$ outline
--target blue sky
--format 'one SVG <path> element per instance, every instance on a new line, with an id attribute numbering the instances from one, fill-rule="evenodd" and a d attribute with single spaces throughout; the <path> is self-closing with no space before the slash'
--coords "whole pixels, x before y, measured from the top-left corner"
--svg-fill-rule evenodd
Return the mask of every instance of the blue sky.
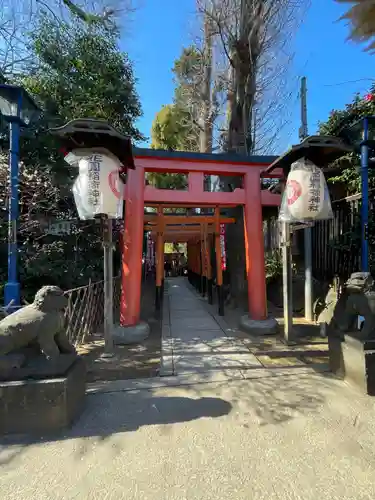
<path id="1" fill-rule="evenodd" d="M 315 132 L 319 120 L 325 120 L 332 109 L 340 109 L 351 99 L 355 92 L 365 93 L 371 84 L 371 67 L 374 63 L 375 57 L 365 53 L 360 46 L 346 41 L 348 29 L 344 22 L 337 21 L 348 5 L 338 4 L 332 0 L 312 0 L 312 5 L 296 36 L 294 49 L 295 55 L 293 71 L 294 75 L 306 76 L 308 88 L 308 121 L 310 134 Z M 144 113 L 138 124 L 144 134 L 150 136 L 151 123 L 163 104 L 171 103 L 174 89 L 171 69 L 175 59 L 179 57 L 182 47 L 188 45 L 191 41 L 195 0 L 141 0 L 133 20 L 128 26 L 123 38 L 123 49 L 127 50 L 135 65 L 135 72 L 138 79 L 137 87 L 141 100 Z M 299 116 L 298 87 L 296 83 L 295 99 L 290 102 L 293 109 L 292 122 L 284 129 L 280 149 L 285 148 L 298 141 Z"/>

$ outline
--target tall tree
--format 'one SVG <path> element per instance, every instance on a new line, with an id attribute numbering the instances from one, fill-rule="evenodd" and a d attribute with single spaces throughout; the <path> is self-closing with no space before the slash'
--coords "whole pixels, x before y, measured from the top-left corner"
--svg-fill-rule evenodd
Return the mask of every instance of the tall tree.
<path id="1" fill-rule="evenodd" d="M 219 79 L 213 78 L 212 63 L 212 54 L 213 36 L 210 24 L 210 19 L 206 19 L 204 27 L 204 37 L 201 46 L 192 45 L 183 49 L 180 57 L 175 61 L 173 69 L 175 85 L 173 104 L 162 107 L 154 121 L 152 129 L 152 147 L 170 150 L 212 152 L 214 123 L 219 113 L 219 106 L 217 96 L 220 89 Z M 175 176 L 181 179 L 177 182 L 174 177 L 170 188 L 187 185 L 185 176 Z M 159 179 L 158 184 L 166 186 L 171 177 L 154 175 L 150 177 Z"/>
<path id="2" fill-rule="evenodd" d="M 183 49 L 181 56 L 175 61 L 173 69 L 175 84 L 174 100 L 173 104 L 166 105 L 158 112 L 152 125 L 151 135 L 152 139 L 151 148 L 180 151 L 199 151 L 202 129 L 200 123 L 201 102 L 200 95 L 202 84 L 202 55 L 194 46 Z M 150 173 L 147 178 L 151 184 L 159 188 L 174 189 L 184 189 L 187 185 L 186 175 Z"/>
<path id="3" fill-rule="evenodd" d="M 213 57 L 213 36 L 212 23 L 210 17 L 205 15 L 204 20 L 203 62 L 201 89 L 201 109 L 199 122 L 200 128 L 200 152 L 204 153 L 208 153 L 212 152 L 213 134 L 213 122 L 214 118 L 212 102 L 213 101 L 212 90 Z"/>
<path id="4" fill-rule="evenodd" d="M 332 110 L 327 120 L 323 122 L 319 123 L 319 133 L 325 135 L 330 135 L 342 137 L 347 141 L 359 144 L 361 141 L 361 127 L 352 127 L 362 118 L 368 116 L 373 116 L 375 112 L 375 85 L 373 85 L 369 92 L 365 95 L 356 94 L 350 103 L 347 104 L 344 109 L 338 110 Z M 331 183 L 339 182 L 345 185 L 347 190 L 348 195 L 360 192 L 360 157 L 357 151 L 344 156 L 335 162 L 332 167 L 340 167 L 340 173 L 336 176 L 329 179 Z M 369 182 L 370 188 L 375 188 L 375 181 L 374 168 L 369 169 Z"/>
<path id="5" fill-rule="evenodd" d="M 295 32 L 309 4 L 309 0 L 197 0 L 199 10 L 206 16 L 210 16 L 216 40 L 216 57 L 227 70 L 225 81 L 228 108 L 227 112 L 228 122 L 224 145 L 227 150 L 248 154 L 265 150 L 269 153 L 271 146 L 275 144 L 283 124 L 287 109 L 286 103 L 290 92 L 290 86 L 286 77 L 293 54 L 291 43 Z M 254 123 L 258 127 L 257 143 L 254 142 Z M 284 112 L 280 113 L 281 104 Z"/>
<path id="6" fill-rule="evenodd" d="M 142 137 L 134 123 L 141 113 L 131 62 L 126 54 L 119 50 L 117 34 L 100 26 L 88 26 L 80 20 L 73 23 L 60 23 L 45 15 L 29 40 L 34 60 L 39 63 L 31 68 L 29 76 L 23 78 L 23 83 L 41 106 L 42 116 L 37 128 L 28 130 L 23 135 L 21 150 L 23 164 L 20 185 L 20 264 L 22 280 L 31 294 L 39 286 L 48 283 L 55 283 L 67 288 L 87 283 L 89 279 L 101 277 L 102 250 L 100 242 L 100 229 L 95 223 L 78 221 L 70 188 L 73 179 L 78 173 L 66 167 L 54 138 L 45 133 L 46 128 L 80 117 L 94 117 L 106 119 L 136 140 Z M 72 230 L 68 235 L 51 235 L 48 228 L 52 222 L 73 221 Z M 7 176 L 7 164 L 0 161 L 0 185 L 6 185 L 2 182 Z M 6 273 L 6 261 L 0 260 L 0 274 Z M 2 235 L 1 246 L 6 247 L 6 236 Z M 5 223 L 6 214 L 3 210 L 2 215 Z"/>
<path id="7" fill-rule="evenodd" d="M 178 104 L 170 104 L 164 106 L 157 114 L 152 125 L 151 136 L 152 140 L 151 144 L 151 148 L 156 149 L 162 149 L 174 151 L 197 151 L 198 147 L 198 132 L 197 127 L 192 126 L 192 120 L 190 112 L 182 107 Z"/>
<path id="8" fill-rule="evenodd" d="M 220 79 L 213 75 L 212 64 L 212 51 L 213 37 L 209 19 L 205 26 L 204 35 L 202 43 L 183 48 L 181 55 L 175 62 L 172 70 L 174 75 L 175 87 L 173 105 L 169 105 L 163 108 L 156 120 L 153 132 L 154 137 L 160 136 L 161 131 L 157 129 L 160 118 L 162 123 L 174 124 L 170 132 L 177 127 L 181 140 L 172 139 L 162 143 L 166 149 L 178 149 L 182 150 L 208 152 L 212 150 L 213 130 L 214 124 L 219 114 L 219 103 L 217 97 L 220 90 Z M 164 129 L 168 132 L 168 128 Z"/>
<path id="9" fill-rule="evenodd" d="M 24 72 L 26 62 L 30 61 L 33 56 L 33 50 L 30 50 L 27 33 L 35 30 L 42 16 L 49 16 L 55 23 L 64 22 L 70 23 L 75 20 L 79 20 L 88 26 L 101 26 L 110 29 L 115 29 L 121 15 L 121 20 L 133 10 L 133 0 L 86 0 L 82 1 L 70 0 L 0 0 L 0 74 L 7 76 L 17 75 Z"/>
<path id="10" fill-rule="evenodd" d="M 134 123 L 141 113 L 139 100 L 135 90 L 135 80 L 131 64 L 126 54 L 120 51 L 117 44 L 118 40 L 116 34 L 107 31 L 86 29 L 79 24 L 71 25 L 64 23 L 57 24 L 45 17 L 40 24 L 38 31 L 31 34 L 31 40 L 37 62 L 36 69 L 23 80 L 26 87 L 42 102 L 45 115 L 54 121 L 64 122 L 70 119 L 87 116 L 106 119 L 117 128 L 137 139 L 142 138 Z"/>

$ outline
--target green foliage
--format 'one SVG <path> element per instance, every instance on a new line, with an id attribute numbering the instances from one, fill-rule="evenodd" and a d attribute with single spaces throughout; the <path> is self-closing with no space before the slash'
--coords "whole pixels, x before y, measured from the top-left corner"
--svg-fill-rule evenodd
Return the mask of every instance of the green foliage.
<path id="1" fill-rule="evenodd" d="M 186 255 L 187 253 L 187 245 L 184 243 L 165 243 L 164 249 L 164 253 L 167 254 L 180 253 Z"/>
<path id="2" fill-rule="evenodd" d="M 364 97 L 356 94 L 352 102 L 346 105 L 345 110 L 332 110 L 327 121 L 319 124 L 319 134 L 340 136 L 357 146 L 361 141 L 361 124 L 355 125 L 362 117 L 375 115 L 375 84 L 370 90 L 369 94 Z M 331 167 L 340 167 L 341 171 L 340 174 L 328 180 L 332 183 L 339 182 L 346 183 L 348 194 L 353 194 L 360 191 L 360 157 L 358 151 L 344 156 L 335 162 Z M 369 169 L 369 184 L 370 188 L 375 187 L 375 178 L 373 169 Z"/>
<path id="3" fill-rule="evenodd" d="M 80 117 L 89 117 L 106 119 L 115 127 L 137 139 L 142 139 L 141 135 L 134 125 L 134 121 L 141 115 L 140 103 L 135 90 L 135 80 L 131 64 L 127 56 L 118 49 L 116 34 L 99 28 L 87 30 L 81 25 L 57 24 L 45 17 L 41 22 L 39 30 L 31 34 L 31 42 L 38 64 L 37 68 L 23 82 L 26 88 L 42 102 L 45 114 L 61 122 Z"/>
<path id="4" fill-rule="evenodd" d="M 267 254 L 265 258 L 266 282 L 269 283 L 276 281 L 282 274 L 282 264 L 281 255 L 279 250 L 275 250 L 272 252 Z"/>
<path id="5" fill-rule="evenodd" d="M 176 104 L 170 104 L 163 107 L 157 114 L 153 123 L 151 135 L 152 139 L 151 148 L 156 149 L 161 149 L 173 151 L 198 151 L 198 138 L 194 129 L 192 131 L 192 125 L 190 113 Z"/>
<path id="6" fill-rule="evenodd" d="M 184 48 L 180 57 L 174 62 L 173 72 L 175 76 L 175 85 L 174 100 L 173 104 L 163 106 L 157 115 L 152 126 L 152 147 L 156 149 L 160 149 L 186 151 L 199 151 L 199 142 L 200 128 L 198 124 L 201 103 L 199 97 L 201 91 L 202 79 L 202 56 L 194 47 Z"/>
<path id="7" fill-rule="evenodd" d="M 201 89 L 203 81 L 203 76 L 204 62 L 203 55 L 198 51 L 196 47 L 192 46 L 183 49 L 180 58 L 177 59 L 174 64 L 173 70 L 176 85 L 174 99 L 175 104 L 182 108 L 189 107 L 190 113 L 193 115 L 192 118 L 198 119 L 199 115 L 199 110 L 201 93 Z"/>
<path id="8" fill-rule="evenodd" d="M 340 136 L 355 146 L 359 145 L 362 139 L 362 131 L 363 123 L 356 123 L 362 118 L 375 115 L 375 86 L 374 84 L 366 96 L 355 95 L 352 102 L 346 105 L 345 109 L 332 111 L 327 121 L 319 124 L 319 132 L 322 134 Z M 339 235 L 336 241 L 331 242 L 331 246 L 344 254 L 347 260 L 351 262 L 354 256 L 360 254 L 361 244 L 361 233 L 360 212 L 355 211 L 353 214 L 348 213 L 346 220 L 351 221 L 347 227 L 346 231 Z M 347 188 L 348 195 L 361 192 L 360 165 L 360 155 L 357 148 L 356 152 L 346 155 L 338 160 L 332 166 L 338 166 L 342 169 L 339 174 L 329 179 L 329 182 L 335 183 L 337 182 L 344 183 Z M 369 231 L 369 247 L 370 269 L 374 271 L 375 265 L 375 218 L 370 210 L 368 227 Z M 375 188 L 375 172 L 372 167 L 369 171 L 369 187 L 371 191 Z M 370 129 L 370 135 L 373 140 L 375 131 Z M 350 210 L 353 206 L 346 205 L 345 210 Z"/>
<path id="9" fill-rule="evenodd" d="M 184 190 L 187 188 L 188 182 L 187 176 L 184 174 L 171 174 L 165 173 L 162 174 L 153 172 L 149 172 L 147 175 L 147 180 L 150 185 L 159 189 L 167 189 Z"/>
<path id="10" fill-rule="evenodd" d="M 79 21 L 73 24 L 55 22 L 47 17 L 43 17 L 37 30 L 30 35 L 30 46 L 37 64 L 28 73 L 22 83 L 35 98 L 42 110 L 42 117 L 36 128 L 24 131 L 21 144 L 20 194 L 19 245 L 20 277 L 25 298 L 30 299 L 38 288 L 45 284 L 58 284 L 66 289 L 86 284 L 90 280 L 102 279 L 102 251 L 100 225 L 92 221 L 78 221 L 71 189 L 72 183 L 78 172 L 65 164 L 56 139 L 44 131 L 51 126 L 62 124 L 71 119 L 81 117 L 94 117 L 104 119 L 136 140 L 142 137 L 134 123 L 141 114 L 140 104 L 135 89 L 135 80 L 131 64 L 126 54 L 119 50 L 115 32 L 107 30 L 95 23 L 88 28 Z M 6 199 L 5 192 L 0 192 L 0 254 L 0 283 L 5 282 L 7 269 Z M 59 221 L 74 222 L 67 234 L 51 234 L 50 225 Z M 0 185 L 6 186 L 8 174 L 7 159 L 4 154 L 0 159 Z M 1 143 L 3 148 L 7 148 L 7 137 L 3 135 Z M 118 241 L 119 229 L 114 230 L 114 240 Z"/>

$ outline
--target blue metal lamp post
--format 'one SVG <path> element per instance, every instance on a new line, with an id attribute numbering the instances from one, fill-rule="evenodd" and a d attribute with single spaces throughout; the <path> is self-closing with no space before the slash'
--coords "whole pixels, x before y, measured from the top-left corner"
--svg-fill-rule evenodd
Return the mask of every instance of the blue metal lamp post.
<path id="1" fill-rule="evenodd" d="M 368 233 L 369 200 L 368 183 L 369 152 L 369 147 L 368 143 L 369 137 L 369 117 L 365 117 L 363 120 L 363 141 L 360 146 L 361 154 L 361 190 L 362 194 L 361 209 L 361 263 L 362 271 L 369 272 Z"/>
<path id="2" fill-rule="evenodd" d="M 360 154 L 361 162 L 360 174 L 361 180 L 361 193 L 362 197 L 360 218 L 361 222 L 361 269 L 364 273 L 369 271 L 369 246 L 368 242 L 369 232 L 369 188 L 368 184 L 369 180 L 369 160 L 375 150 L 374 130 L 375 124 L 375 116 L 366 116 L 353 123 L 351 126 L 342 128 L 339 135 L 345 136 L 346 140 L 350 142 Z"/>
<path id="3" fill-rule="evenodd" d="M 20 128 L 27 127 L 38 112 L 38 108 L 32 99 L 25 90 L 21 87 L 3 84 L 0 87 L 0 113 L 5 120 L 9 123 L 9 156 L 10 176 L 8 242 L 8 281 L 4 288 L 4 301 L 6 306 L 16 307 L 20 305 L 20 284 L 18 280 L 18 259 L 17 236 L 17 224 L 19 212 L 19 193 L 18 189 L 19 177 L 19 150 Z"/>

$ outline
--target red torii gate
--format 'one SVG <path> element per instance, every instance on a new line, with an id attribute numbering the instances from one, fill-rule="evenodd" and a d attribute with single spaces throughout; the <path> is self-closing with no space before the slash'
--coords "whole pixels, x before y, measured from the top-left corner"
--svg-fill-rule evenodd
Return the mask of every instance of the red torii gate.
<path id="1" fill-rule="evenodd" d="M 161 306 L 163 297 L 164 255 L 164 243 L 169 242 L 175 243 L 180 242 L 187 242 L 187 268 L 189 281 L 197 287 L 204 297 L 207 294 L 209 304 L 213 304 L 212 283 L 211 252 L 211 244 L 216 258 L 216 285 L 219 315 L 224 315 L 224 304 L 222 290 L 223 281 L 222 264 L 222 255 L 220 240 L 220 225 L 235 223 L 235 219 L 220 216 L 220 208 L 215 208 L 214 215 L 172 215 L 164 214 L 164 208 L 171 208 L 167 205 L 157 205 L 157 214 L 149 214 L 145 216 L 145 230 L 149 230 L 156 244 L 156 288 L 155 307 L 158 312 Z"/>
<path id="2" fill-rule="evenodd" d="M 266 282 L 265 277 L 262 206 L 279 206 L 281 196 L 261 189 L 261 172 L 274 161 L 275 157 L 238 157 L 231 155 L 200 154 L 142 149 L 137 149 L 134 154 L 135 170 L 128 170 L 125 191 L 125 200 L 126 204 L 122 262 L 122 287 L 120 313 L 120 324 L 124 327 L 132 327 L 138 325 L 140 318 L 140 310 L 144 219 L 144 206 L 168 203 L 172 207 L 232 207 L 240 205 L 244 206 L 245 234 L 247 259 L 247 271 L 249 314 L 251 319 L 261 321 L 267 318 Z M 188 174 L 188 191 L 158 189 L 145 184 L 145 172 Z M 204 192 L 204 175 L 229 176 L 242 177 L 242 187 L 230 192 Z M 277 170 L 267 177 L 282 177 L 282 171 Z"/>

